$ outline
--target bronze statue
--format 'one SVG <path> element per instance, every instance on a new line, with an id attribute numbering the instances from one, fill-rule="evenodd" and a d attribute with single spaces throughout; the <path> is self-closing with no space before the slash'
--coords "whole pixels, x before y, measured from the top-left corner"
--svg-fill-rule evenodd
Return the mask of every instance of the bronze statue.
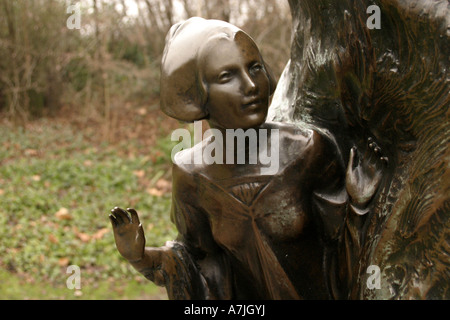
<path id="1" fill-rule="evenodd" d="M 118 251 L 146 278 L 166 288 L 170 299 L 321 299 L 344 298 L 350 296 L 353 280 L 352 263 L 358 259 L 361 249 L 361 231 L 367 227 L 375 196 L 390 164 L 377 142 L 375 136 L 368 136 L 364 144 L 349 147 L 344 153 L 332 134 L 317 128 L 277 122 L 266 122 L 270 98 L 275 90 L 275 82 L 255 43 L 250 36 L 235 26 L 221 21 L 193 18 L 172 27 L 167 37 L 161 68 L 161 109 L 170 116 L 183 121 L 207 120 L 214 131 L 212 136 L 191 148 L 177 153 L 173 165 L 173 190 L 172 219 L 179 232 L 178 238 L 162 247 L 156 248 L 145 247 L 145 237 L 137 212 L 133 209 L 114 208 L 110 216 Z M 230 149 L 229 140 L 218 143 L 218 139 L 239 128 L 245 133 L 254 130 L 259 143 L 262 138 L 259 133 L 264 131 L 266 146 L 258 143 L 256 148 L 246 146 L 238 150 Z M 203 152 L 212 146 L 224 157 L 236 160 L 242 152 L 246 161 L 210 163 L 192 161 L 197 151 Z M 277 144 L 277 169 L 269 174 L 262 174 L 266 164 L 248 161 L 257 153 L 257 159 L 275 143 Z"/>

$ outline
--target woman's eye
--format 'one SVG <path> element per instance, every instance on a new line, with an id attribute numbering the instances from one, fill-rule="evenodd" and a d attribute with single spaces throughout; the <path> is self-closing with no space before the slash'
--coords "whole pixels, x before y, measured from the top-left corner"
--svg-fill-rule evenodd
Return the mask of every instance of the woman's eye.
<path id="1" fill-rule="evenodd" d="M 230 80 L 232 75 L 231 72 L 227 71 L 223 71 L 225 72 L 221 72 L 218 77 L 219 82 L 226 82 Z"/>
<path id="2" fill-rule="evenodd" d="M 260 63 L 256 63 L 252 65 L 250 69 L 250 71 L 254 72 L 258 72 L 262 70 L 263 68 L 261 64 Z"/>

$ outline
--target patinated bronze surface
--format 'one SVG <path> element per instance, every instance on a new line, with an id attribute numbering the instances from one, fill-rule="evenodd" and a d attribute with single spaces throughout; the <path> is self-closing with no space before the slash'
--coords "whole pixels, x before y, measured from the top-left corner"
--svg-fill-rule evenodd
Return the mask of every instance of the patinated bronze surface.
<path id="1" fill-rule="evenodd" d="M 114 208 L 110 216 L 118 250 L 145 277 L 166 288 L 170 299 L 324 299 L 449 298 L 448 160 L 445 156 L 449 135 L 448 122 L 449 87 L 446 81 L 448 62 L 444 57 L 448 36 L 441 30 L 437 13 L 421 25 L 430 36 L 420 41 L 421 56 L 411 56 L 410 23 L 421 23 L 396 18 L 417 14 L 412 7 L 388 1 L 379 2 L 387 29 L 382 32 L 387 38 L 365 29 L 366 1 L 295 1 L 290 2 L 294 20 L 294 33 L 291 60 L 281 78 L 268 113 L 269 100 L 275 89 L 275 82 L 254 41 L 245 32 L 225 22 L 193 18 L 173 26 L 167 37 L 161 71 L 161 109 L 170 116 L 185 121 L 207 120 L 214 131 L 212 136 L 192 148 L 179 152 L 174 159 L 172 218 L 180 234 L 177 239 L 157 248 L 146 247 L 143 229 L 135 210 Z M 265 163 L 196 163 L 195 155 L 215 146 L 219 136 L 225 136 L 229 129 L 269 133 L 266 148 L 234 150 L 234 159 L 243 151 L 248 159 L 278 144 L 277 171 L 262 175 Z M 381 269 L 381 288 L 368 288 L 366 271 L 371 264 Z M 220 145 L 225 156 L 230 150 L 227 142 Z M 326 13 L 337 15 L 339 19 L 327 20 Z M 425 69 L 429 77 L 418 77 Z M 420 62 L 425 56 L 428 63 Z"/>
<path id="2" fill-rule="evenodd" d="M 362 147 L 369 137 L 373 138 L 389 159 L 389 164 L 384 171 L 381 184 L 370 205 L 364 226 L 356 229 L 360 243 L 347 269 L 348 291 L 340 297 L 355 299 L 450 299 L 450 198 L 449 152 L 450 128 L 449 122 L 450 90 L 449 74 L 450 40 L 450 11 L 448 1 L 415 0 L 407 1 L 382 0 L 372 1 L 360 1 L 290 0 L 293 19 L 293 33 L 291 60 L 279 82 L 268 119 L 296 124 L 302 127 L 311 127 L 327 134 L 337 143 L 337 148 L 347 162 L 348 149 L 353 146 Z M 372 289 L 367 284 L 368 276 L 367 271 L 370 266 L 377 266 L 380 271 L 380 289 Z M 370 5 L 377 5 L 380 10 L 380 28 L 368 29 L 367 22 L 371 15 L 367 10 Z M 343 272 L 341 264 L 333 274 L 332 278 Z"/>

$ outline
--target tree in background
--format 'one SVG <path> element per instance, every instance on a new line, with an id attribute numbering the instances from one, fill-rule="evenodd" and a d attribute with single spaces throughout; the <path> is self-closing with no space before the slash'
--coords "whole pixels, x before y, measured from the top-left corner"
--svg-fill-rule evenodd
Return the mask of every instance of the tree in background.
<path id="1" fill-rule="evenodd" d="M 174 23 L 192 16 L 225 20 L 237 25 L 250 34 L 258 43 L 265 58 L 278 77 L 289 58 L 290 29 L 290 14 L 288 4 L 273 0 L 132 0 L 0 0 L 0 109 L 7 117 L 23 124 L 30 118 L 54 114 L 65 107 L 75 109 L 86 119 L 96 117 L 105 120 L 107 129 L 113 125 L 115 111 L 120 110 L 127 102 L 136 105 L 154 103 L 159 98 L 159 66 L 166 33 Z M 81 11 L 81 29 L 71 29 L 67 28 L 67 20 L 71 14 L 66 9 L 73 4 L 79 4 Z"/>

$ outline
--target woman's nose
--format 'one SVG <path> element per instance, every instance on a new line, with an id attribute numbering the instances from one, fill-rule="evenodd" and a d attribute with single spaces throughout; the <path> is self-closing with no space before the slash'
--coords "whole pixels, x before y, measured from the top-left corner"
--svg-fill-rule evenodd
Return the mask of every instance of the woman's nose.
<path id="1" fill-rule="evenodd" d="M 249 73 L 245 72 L 243 72 L 242 80 L 243 92 L 246 96 L 251 95 L 257 92 L 257 87 L 256 83 Z"/>

